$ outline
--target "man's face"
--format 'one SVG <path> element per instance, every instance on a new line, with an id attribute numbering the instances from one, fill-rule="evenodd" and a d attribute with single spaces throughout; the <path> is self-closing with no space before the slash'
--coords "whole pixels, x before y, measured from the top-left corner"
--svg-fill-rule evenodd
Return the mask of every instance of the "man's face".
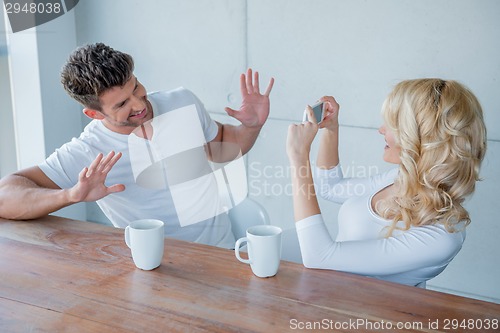
<path id="1" fill-rule="evenodd" d="M 137 127 L 149 120 L 153 119 L 153 112 L 152 107 L 147 98 L 147 94 L 145 88 L 137 79 L 133 74 L 132 77 L 127 81 L 123 87 L 114 87 L 103 93 L 100 97 L 102 111 L 97 111 L 99 117 L 93 117 L 102 121 L 107 128 L 115 132 L 128 135 Z"/>

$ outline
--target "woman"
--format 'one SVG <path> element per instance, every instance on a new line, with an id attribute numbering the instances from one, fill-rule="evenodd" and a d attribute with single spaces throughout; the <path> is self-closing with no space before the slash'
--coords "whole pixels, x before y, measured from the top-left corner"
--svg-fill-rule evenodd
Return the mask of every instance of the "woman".
<path id="1" fill-rule="evenodd" d="M 425 282 L 441 273 L 459 251 L 465 238 L 465 228 L 470 222 L 468 213 L 463 206 L 464 199 L 474 191 L 480 165 L 486 150 L 486 133 L 481 106 L 473 93 L 458 82 L 435 79 L 419 79 L 400 82 L 388 96 L 383 106 L 384 125 L 378 130 L 385 138 L 384 161 L 398 165 L 394 170 L 366 179 L 343 178 L 338 155 L 338 118 L 339 106 L 333 97 L 322 97 L 325 104 L 325 115 L 319 127 L 310 107 L 306 108 L 310 122 L 290 126 L 287 141 L 287 151 L 293 172 L 292 179 L 295 221 L 304 265 L 309 268 L 333 269 L 369 276 L 413 286 L 424 286 Z M 319 128 L 324 128 L 317 160 L 316 188 L 324 199 L 343 203 L 339 213 L 339 231 L 336 241 L 332 240 L 322 219 L 313 184 L 309 159 L 310 146 Z"/>

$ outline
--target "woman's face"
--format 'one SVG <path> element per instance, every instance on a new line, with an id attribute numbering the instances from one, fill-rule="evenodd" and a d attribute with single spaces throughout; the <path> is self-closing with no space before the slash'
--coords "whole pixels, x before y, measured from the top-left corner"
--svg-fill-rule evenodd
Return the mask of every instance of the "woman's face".
<path id="1" fill-rule="evenodd" d="M 400 158 L 401 150 L 400 146 L 396 144 L 396 141 L 393 132 L 384 125 L 379 128 L 379 133 L 384 136 L 386 144 L 384 151 L 383 158 L 385 162 L 396 164 L 400 164 L 401 160 Z"/>

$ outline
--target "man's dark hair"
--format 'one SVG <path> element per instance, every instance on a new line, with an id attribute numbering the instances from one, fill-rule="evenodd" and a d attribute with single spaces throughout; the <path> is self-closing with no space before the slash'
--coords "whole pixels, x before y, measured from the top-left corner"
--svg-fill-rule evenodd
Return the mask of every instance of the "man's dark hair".
<path id="1" fill-rule="evenodd" d="M 99 98 L 104 92 L 113 87 L 118 86 L 122 87 L 132 76 L 134 68 L 133 58 L 129 55 L 116 50 L 102 43 L 96 43 L 77 48 L 70 56 L 67 62 L 63 67 L 61 73 L 61 82 L 68 94 L 85 107 L 97 110 L 102 111 Z"/>

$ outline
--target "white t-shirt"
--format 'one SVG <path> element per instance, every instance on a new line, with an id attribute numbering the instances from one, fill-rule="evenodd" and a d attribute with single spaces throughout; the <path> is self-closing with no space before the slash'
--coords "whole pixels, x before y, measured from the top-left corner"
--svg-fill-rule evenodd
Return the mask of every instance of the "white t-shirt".
<path id="1" fill-rule="evenodd" d="M 440 224 L 410 228 L 405 231 L 395 230 L 390 238 L 383 237 L 392 222 L 382 218 L 373 211 L 371 203 L 373 196 L 382 189 L 393 183 L 398 171 L 394 169 L 370 178 L 343 178 L 341 168 L 338 166 L 329 170 L 316 169 L 315 185 L 319 195 L 328 200 L 343 203 L 338 215 L 339 231 L 335 242 L 331 237 L 321 215 L 314 215 L 298 222 L 296 225 L 304 266 L 311 268 L 330 269 L 349 272 L 413 286 L 420 285 L 441 273 L 460 250 L 465 239 L 465 231 L 450 233 Z"/>
<path id="2" fill-rule="evenodd" d="M 181 228 L 172 200 L 169 189 L 155 190 L 142 187 L 135 182 L 130 161 L 128 145 L 128 135 L 121 134 L 108 130 L 100 120 L 94 120 L 85 127 L 79 138 L 74 138 L 51 154 L 39 167 L 49 178 L 61 188 L 72 188 L 78 181 L 78 176 L 82 169 L 89 166 L 99 153 L 107 154 L 111 151 L 122 152 L 123 155 L 110 171 L 106 180 L 106 185 L 123 184 L 127 187 L 125 191 L 111 194 L 96 202 L 115 227 L 125 228 L 132 220 L 148 218 L 161 219 L 165 224 L 165 236 L 173 238 L 229 248 L 234 247 L 234 239 L 227 214 L 223 214 L 205 221 Z M 218 131 L 217 124 L 211 119 L 203 105 L 194 94 L 183 88 L 165 92 L 155 92 L 148 94 L 148 99 L 152 105 L 155 116 L 192 104 L 196 106 L 203 134 L 207 142 L 213 141 Z"/>

